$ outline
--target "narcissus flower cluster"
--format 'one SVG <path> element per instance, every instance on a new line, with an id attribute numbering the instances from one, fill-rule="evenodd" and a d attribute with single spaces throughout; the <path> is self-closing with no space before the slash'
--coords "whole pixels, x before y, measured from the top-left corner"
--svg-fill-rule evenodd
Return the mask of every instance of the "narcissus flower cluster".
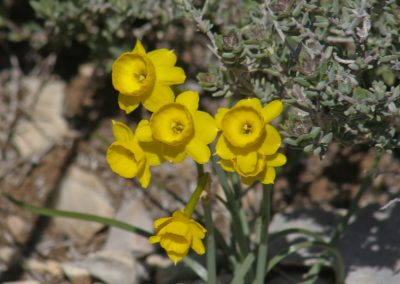
<path id="1" fill-rule="evenodd" d="M 277 130 L 269 123 L 281 114 L 283 107 L 281 101 L 273 101 L 263 107 L 257 98 L 241 100 L 231 108 L 220 108 L 214 118 L 210 114 L 199 110 L 199 93 L 189 90 L 175 96 L 170 86 L 182 84 L 186 77 L 183 69 L 175 66 L 177 59 L 173 51 L 161 48 L 147 53 L 139 39 L 134 49 L 119 56 L 112 65 L 112 84 L 119 93 L 118 98 L 119 107 L 128 114 L 141 105 L 152 113 L 149 120 L 140 120 L 134 133 L 128 125 L 113 120 L 113 132 L 115 140 L 109 147 L 106 154 L 106 159 L 112 171 L 125 178 L 133 178 L 137 177 L 142 187 L 147 188 L 151 179 L 150 167 L 159 165 L 165 162 L 178 163 L 189 157 L 199 164 L 207 164 L 212 154 L 209 145 L 216 139 L 217 133 L 221 132 L 217 142 L 215 154 L 220 157 L 220 165 L 227 171 L 237 172 L 241 177 L 243 182 L 249 184 L 257 180 L 265 184 L 273 183 L 276 175 L 275 168 L 286 164 L 286 157 L 277 151 L 281 145 L 281 137 Z M 205 236 L 206 230 L 202 225 L 191 219 L 192 212 L 198 201 L 202 188 L 193 193 L 185 210 L 177 210 L 172 216 L 159 219 L 154 222 L 156 234 L 148 240 L 152 243 L 159 243 L 166 251 L 170 259 L 176 264 L 192 249 L 199 254 L 203 254 L 205 250 L 202 240 Z"/>
<path id="2" fill-rule="evenodd" d="M 269 124 L 274 119 L 279 116 L 283 108 L 282 102 L 279 100 L 272 101 L 264 107 L 262 107 L 260 100 L 253 98 L 241 100 L 231 108 L 220 108 L 216 115 L 216 119 L 218 126 L 222 133 L 217 142 L 216 147 L 216 153 L 221 157 L 220 164 L 224 170 L 231 172 L 235 171 L 241 176 L 243 183 L 250 184 L 256 180 L 260 181 L 264 184 L 273 184 L 276 174 L 275 167 L 283 166 L 286 162 L 286 157 L 282 154 L 277 152 L 282 142 L 280 134 L 274 127 Z"/>

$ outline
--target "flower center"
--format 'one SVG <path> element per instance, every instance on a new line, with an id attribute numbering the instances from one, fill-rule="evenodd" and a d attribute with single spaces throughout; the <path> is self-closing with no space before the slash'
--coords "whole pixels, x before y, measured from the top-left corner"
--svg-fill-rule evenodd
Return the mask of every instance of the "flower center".
<path id="1" fill-rule="evenodd" d="M 181 134 L 185 127 L 184 126 L 184 125 L 179 122 L 173 121 L 172 120 L 171 127 L 171 128 L 175 134 Z"/>
<path id="2" fill-rule="evenodd" d="M 136 79 L 140 82 L 144 81 L 146 79 L 147 75 L 148 74 L 137 74 L 139 75 L 135 74 Z"/>
<path id="3" fill-rule="evenodd" d="M 245 134 L 250 134 L 252 131 L 252 127 L 250 123 L 246 122 L 243 126 L 242 129 L 242 133 Z"/>
<path id="4" fill-rule="evenodd" d="M 239 106 L 233 108 L 226 113 L 222 120 L 221 125 L 223 134 L 230 144 L 234 145 L 233 146 L 242 148 L 254 145 L 260 140 L 265 132 L 264 125 L 265 124 L 261 114 L 256 110 L 251 107 L 247 106 Z"/>
<path id="5" fill-rule="evenodd" d="M 192 118 L 190 113 L 185 106 L 175 103 L 171 103 L 161 107 L 159 110 L 154 113 L 150 121 L 150 126 L 152 130 L 154 138 L 159 141 L 169 145 L 175 146 L 183 144 L 189 140 L 193 136 L 194 132 L 194 127 Z"/>

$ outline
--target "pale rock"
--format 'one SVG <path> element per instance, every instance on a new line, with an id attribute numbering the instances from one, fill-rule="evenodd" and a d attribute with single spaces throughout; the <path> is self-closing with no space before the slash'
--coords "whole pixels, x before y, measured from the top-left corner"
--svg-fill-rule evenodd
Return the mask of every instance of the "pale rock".
<path id="1" fill-rule="evenodd" d="M 33 104 L 33 108 L 29 110 L 29 117 L 18 120 L 13 137 L 13 141 L 22 157 L 29 157 L 47 148 L 53 143 L 65 137 L 68 133 L 68 125 L 62 114 L 65 96 L 65 83 L 59 80 L 52 79 L 44 83 L 43 87 L 40 87 L 41 83 L 40 79 L 33 77 L 27 77 L 23 79 L 22 84 L 28 92 L 22 104 L 28 106 Z"/>
<path id="2" fill-rule="evenodd" d="M 4 246 L 5 247 L 0 247 L 0 261 L 7 264 L 12 260 L 14 253 L 14 249 L 10 247 Z"/>
<path id="3" fill-rule="evenodd" d="M 134 255 L 139 257 L 150 253 L 154 250 L 154 246 L 150 244 L 147 237 L 120 229 L 116 228 L 111 228 L 108 235 L 103 250 L 119 250 L 132 252 Z M 141 200 L 127 200 L 122 205 L 115 217 L 115 219 L 128 223 L 142 229 L 149 231 L 153 231 L 153 221 L 148 208 L 146 208 Z"/>
<path id="4" fill-rule="evenodd" d="M 91 278 L 91 276 L 88 270 L 84 268 L 78 266 L 72 263 L 66 262 L 68 263 L 65 263 L 61 264 L 62 269 L 65 274 L 71 282 L 71 284 L 88 284 L 92 283 Z"/>
<path id="5" fill-rule="evenodd" d="M 102 251 L 91 254 L 85 259 L 75 264 L 78 266 L 84 268 L 89 271 L 91 275 L 107 283 L 112 284 L 116 283 L 121 284 L 134 284 L 139 283 L 139 279 L 143 274 L 143 267 L 141 267 L 132 254 L 126 251 L 113 251 L 110 250 L 106 251 Z"/>
<path id="6" fill-rule="evenodd" d="M 59 277 L 63 274 L 59 263 L 55 261 L 51 260 L 41 261 L 34 259 L 30 259 L 26 261 L 26 268 L 31 271 L 34 272 L 41 274 L 47 274 L 51 275 L 55 277 Z"/>
<path id="7" fill-rule="evenodd" d="M 98 215 L 103 217 L 112 218 L 115 212 L 114 208 L 110 204 L 106 189 L 97 176 L 90 172 L 85 171 L 76 166 L 72 165 L 68 170 L 61 183 L 59 194 L 56 203 L 55 208 L 63 210 L 73 211 L 90 214 Z M 55 223 L 58 228 L 79 244 L 84 244 L 91 240 L 95 233 L 105 226 L 104 225 L 94 222 L 81 221 L 73 219 L 61 218 L 55 218 Z"/>
<path id="8" fill-rule="evenodd" d="M 146 259 L 146 264 L 153 267 L 162 268 L 166 268 L 170 266 L 171 266 L 172 262 L 168 257 L 166 257 L 156 254 L 151 254 L 153 255 L 149 255 Z"/>
<path id="9" fill-rule="evenodd" d="M 400 273 L 396 274 L 390 269 L 382 267 L 353 267 L 351 271 L 348 274 L 346 278 L 346 284 L 361 284 L 359 283 L 366 284 L 396 284 L 400 283 Z"/>
<path id="10" fill-rule="evenodd" d="M 16 215 L 11 215 L 6 218 L 6 223 L 9 230 L 11 234 L 17 241 L 22 242 L 24 241 L 24 238 L 27 232 L 27 225 L 22 218 Z"/>
<path id="11" fill-rule="evenodd" d="M 13 248 L 5 246 L 1 247 L 0 248 L 0 274 L 5 271 L 7 270 L 8 266 L 11 262 L 12 261 L 15 254 L 15 252 Z"/>

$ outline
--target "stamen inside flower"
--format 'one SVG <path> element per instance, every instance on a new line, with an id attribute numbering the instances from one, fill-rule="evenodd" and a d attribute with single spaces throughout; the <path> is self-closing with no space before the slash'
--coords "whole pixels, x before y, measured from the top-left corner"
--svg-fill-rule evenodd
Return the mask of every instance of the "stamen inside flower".
<path id="1" fill-rule="evenodd" d="M 159 141 L 174 146 L 184 144 L 189 138 L 193 136 L 194 132 L 194 127 L 192 118 L 190 113 L 185 106 L 176 103 L 172 103 L 163 106 L 156 112 L 153 115 L 150 121 L 150 126 L 152 129 L 154 138 Z"/>
<path id="2" fill-rule="evenodd" d="M 252 127 L 250 123 L 246 122 L 243 126 L 242 129 L 242 133 L 245 134 L 250 134 L 252 131 Z"/>
<path id="3" fill-rule="evenodd" d="M 136 75 L 135 73 L 135 78 L 136 76 L 137 80 L 141 82 L 145 80 L 147 76 L 147 74 L 142 74 Z"/>
<path id="4" fill-rule="evenodd" d="M 174 121 L 171 123 L 171 127 L 174 132 L 174 133 L 179 134 L 184 130 L 184 125 L 179 122 Z"/>

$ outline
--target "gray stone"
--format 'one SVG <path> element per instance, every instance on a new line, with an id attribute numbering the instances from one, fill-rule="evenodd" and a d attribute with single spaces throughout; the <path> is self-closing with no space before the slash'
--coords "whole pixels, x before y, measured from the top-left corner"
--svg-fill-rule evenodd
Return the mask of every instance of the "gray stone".
<path id="1" fill-rule="evenodd" d="M 83 268 L 90 272 L 91 275 L 107 283 L 112 284 L 118 283 L 119 284 L 134 284 L 139 283 L 139 279 L 143 272 L 139 270 L 143 269 L 133 256 L 132 254 L 126 251 L 112 251 L 102 251 L 91 254 L 84 260 L 75 263 L 76 266 Z"/>
<path id="2" fill-rule="evenodd" d="M 73 284 L 89 284 L 93 281 L 91 281 L 91 276 L 88 270 L 84 268 L 78 266 L 72 263 L 66 262 L 68 263 L 62 263 L 61 266 L 62 269 L 65 274 L 71 282 Z"/>
<path id="3" fill-rule="evenodd" d="M 108 235 L 103 250 L 117 250 L 133 252 L 135 256 L 139 257 L 150 253 L 154 250 L 154 246 L 149 243 L 147 238 L 140 235 L 117 228 L 111 228 Z M 142 229 L 149 231 L 153 231 L 153 220 L 149 213 L 149 209 L 145 207 L 141 200 L 127 200 L 122 205 L 115 217 L 115 219 L 128 223 Z"/>
<path id="4" fill-rule="evenodd" d="M 24 220 L 20 217 L 16 215 L 11 215 L 6 218 L 6 223 L 10 233 L 11 233 L 12 237 L 19 242 L 23 242 L 28 230 L 28 227 Z"/>
<path id="5" fill-rule="evenodd" d="M 42 88 L 40 88 L 41 80 L 35 77 L 25 77 L 22 83 L 25 89 L 29 92 L 22 103 L 27 107 L 34 106 L 29 110 L 30 117 L 21 119 L 17 123 L 15 132 L 13 136 L 13 141 L 22 157 L 28 157 L 42 151 L 48 147 L 53 143 L 61 139 L 68 134 L 68 126 L 66 121 L 62 115 L 63 107 L 65 96 L 65 83 L 61 81 L 53 79 L 46 82 Z"/>
<path id="6" fill-rule="evenodd" d="M 379 267 L 353 267 L 351 271 L 348 273 L 345 284 L 400 284 L 400 274 L 395 274 L 391 269 Z"/>
<path id="7" fill-rule="evenodd" d="M 58 198 L 55 206 L 57 209 L 73 211 L 92 214 L 110 218 L 114 216 L 115 210 L 110 204 L 105 187 L 104 186 L 97 176 L 90 172 L 85 171 L 76 166 L 71 166 L 62 181 Z M 95 233 L 105 226 L 100 223 L 81 221 L 73 219 L 61 218 L 55 218 L 55 223 L 58 228 L 76 242 L 80 244 L 84 244 L 91 240 Z"/>
<path id="8" fill-rule="evenodd" d="M 346 283 L 353 284 L 365 282 L 348 282 L 352 279 L 357 279 L 365 272 L 374 275 L 374 279 L 371 275 L 370 282 L 364 283 L 400 283 L 400 275 L 394 275 L 394 271 L 399 271 L 400 267 L 400 245 L 399 247 L 400 233 L 400 206 L 396 205 L 385 210 L 380 210 L 380 206 L 376 204 L 370 205 L 360 210 L 356 217 L 344 233 L 343 237 L 339 240 L 337 246 L 343 257 L 348 275 Z M 372 282 L 386 279 L 396 279 L 398 282 L 390 282 L 389 280 L 382 282 Z"/>
<path id="9" fill-rule="evenodd" d="M 320 233 L 323 237 L 325 241 L 328 241 L 331 234 L 339 219 L 338 215 L 331 212 L 327 212 L 320 209 L 300 209 L 292 212 L 284 213 L 279 213 L 274 215 L 269 228 L 271 233 L 279 232 L 286 229 L 291 229 L 295 228 L 306 229 L 310 231 Z M 282 238 L 275 242 L 273 246 L 270 247 L 270 252 L 271 256 L 282 253 L 288 250 L 290 244 L 294 242 L 308 241 L 313 239 L 303 234 L 289 234 L 286 238 Z M 305 260 L 313 256 L 318 256 L 319 252 L 313 252 L 305 250 L 301 250 L 300 252 L 289 256 L 282 260 L 281 264 L 288 265 L 310 265 L 315 259 Z"/>
<path id="10" fill-rule="evenodd" d="M 343 256 L 346 272 L 345 284 L 396 284 L 400 283 L 400 274 L 395 272 L 400 271 L 400 248 L 399 244 L 400 234 L 400 206 L 395 204 L 383 211 L 379 205 L 375 204 L 361 209 L 351 222 L 345 231 L 341 239 L 339 239 L 336 246 Z M 270 226 L 271 233 L 290 228 L 302 228 L 322 233 L 328 241 L 339 220 L 339 215 L 319 210 L 297 210 L 290 213 L 280 213 L 275 215 Z M 299 254 L 293 255 L 285 259 L 281 264 L 288 265 L 298 265 L 311 264 L 304 261 L 304 256 L 318 256 L 318 253 L 308 252 L 302 252 Z M 292 237 L 277 242 L 269 249 L 272 256 L 287 250 L 290 244 L 294 239 L 299 238 L 299 235 L 292 235 Z M 300 237 L 307 241 L 308 237 Z"/>

